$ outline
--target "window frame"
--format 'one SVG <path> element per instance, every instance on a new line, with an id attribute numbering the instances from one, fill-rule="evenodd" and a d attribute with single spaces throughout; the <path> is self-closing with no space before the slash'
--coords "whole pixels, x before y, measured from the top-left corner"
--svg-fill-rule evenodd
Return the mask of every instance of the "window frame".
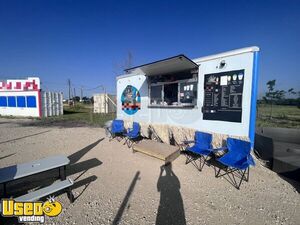
<path id="1" fill-rule="evenodd" d="M 197 84 L 198 84 L 198 79 L 193 78 L 189 78 L 191 79 L 177 80 L 169 82 L 161 82 L 151 83 L 150 79 L 149 81 L 148 79 L 148 93 L 149 99 L 148 104 L 148 108 L 193 108 L 197 107 L 197 102 L 196 100 L 195 104 L 182 104 L 180 101 L 180 86 L 182 83 L 191 82 L 197 82 Z M 164 102 L 164 86 L 170 84 L 175 84 L 173 83 L 177 83 L 177 105 L 151 104 L 151 87 L 154 86 L 162 86 L 162 94 L 161 92 L 162 99 L 163 104 Z M 197 98 L 198 100 L 198 87 L 199 85 L 197 85 Z"/>

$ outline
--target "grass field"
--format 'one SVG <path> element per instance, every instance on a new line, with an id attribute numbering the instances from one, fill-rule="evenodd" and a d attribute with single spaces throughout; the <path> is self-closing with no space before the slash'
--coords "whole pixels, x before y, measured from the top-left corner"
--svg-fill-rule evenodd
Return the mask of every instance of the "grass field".
<path id="1" fill-rule="evenodd" d="M 300 109 L 295 106 L 289 106 L 273 105 L 272 118 L 270 117 L 271 105 L 259 105 L 257 113 L 257 123 L 256 123 L 258 127 L 277 127 L 296 128 L 300 128 Z M 103 126 L 107 120 L 111 120 L 115 118 L 115 113 L 109 114 L 94 114 L 93 109 L 91 105 L 78 105 L 75 107 L 68 107 L 68 106 L 64 108 L 64 115 L 60 117 L 52 118 L 48 118 L 46 119 L 65 120 L 78 121 L 100 126 Z"/>
<path id="2" fill-rule="evenodd" d="M 41 120 L 45 122 L 61 122 L 65 121 L 72 122 L 76 122 L 85 123 L 90 125 L 94 125 L 98 126 L 103 127 L 105 123 L 109 120 L 113 120 L 115 117 L 115 113 L 105 114 L 103 114 L 93 113 L 93 109 L 92 105 L 88 105 L 78 104 L 74 107 L 64 106 L 64 115 L 55 117 L 42 118 Z"/>
<path id="3" fill-rule="evenodd" d="M 300 109 L 295 106 L 289 106 L 273 105 L 272 118 L 270 117 L 271 105 L 259 105 L 257 112 L 257 118 L 256 127 L 277 127 L 296 128 L 300 128 Z M 93 113 L 92 105 L 87 105 L 79 104 L 74 107 L 64 106 L 64 115 L 58 117 L 54 117 L 44 118 L 42 120 L 50 121 L 55 122 L 69 121 L 87 123 L 85 124 L 100 126 L 102 127 L 106 121 L 111 120 L 115 118 L 115 113 L 107 114 L 97 114 Z"/>
<path id="4" fill-rule="evenodd" d="M 300 109 L 295 106 L 291 106 L 273 105 L 272 117 L 270 117 L 271 105 L 259 105 L 257 111 L 257 116 L 256 127 L 276 127 L 295 128 L 300 129 Z M 106 121 L 115 119 L 115 113 L 107 114 L 97 114 L 93 113 L 93 105 L 78 104 L 74 107 L 64 106 L 64 115 L 55 117 L 43 118 L 40 120 L 46 124 L 60 122 L 78 122 L 96 126 L 101 126 L 102 128 Z M 13 117 L 6 117 L 9 118 L 15 118 Z"/>
<path id="5" fill-rule="evenodd" d="M 275 127 L 296 128 L 300 129 L 300 109 L 295 106 L 293 106 L 273 105 L 272 113 L 272 117 L 270 117 L 271 107 L 270 105 L 260 105 L 258 106 L 257 115 L 257 119 L 256 126 L 259 127 Z"/>

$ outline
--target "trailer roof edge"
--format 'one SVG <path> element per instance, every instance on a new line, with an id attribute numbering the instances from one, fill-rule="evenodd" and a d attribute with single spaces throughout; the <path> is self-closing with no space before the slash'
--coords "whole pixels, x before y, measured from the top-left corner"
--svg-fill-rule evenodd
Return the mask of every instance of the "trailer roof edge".
<path id="1" fill-rule="evenodd" d="M 222 58 L 230 56 L 237 55 L 249 52 L 257 52 L 260 50 L 259 47 L 255 46 L 250 46 L 252 47 L 247 47 L 233 50 L 220 53 L 202 57 L 196 58 L 191 60 L 195 63 L 198 64 L 202 62 L 219 58 Z M 124 74 L 116 77 L 116 80 L 118 80 L 122 78 L 130 77 L 134 76 L 143 75 L 145 74 L 140 74 L 130 73 L 128 74 Z M 160 60 L 158 61 L 162 61 L 164 60 Z M 177 57 L 179 57 L 178 56 L 174 56 Z M 175 57 L 170 57 L 173 58 Z M 182 55 L 178 55 L 180 56 Z"/>
<path id="2" fill-rule="evenodd" d="M 118 80 L 122 78 L 130 77 L 135 76 L 140 76 L 142 75 L 146 76 L 143 74 L 138 74 L 130 73 L 128 74 L 120 75 L 116 77 L 116 80 Z"/>
<path id="3" fill-rule="evenodd" d="M 219 58 L 227 57 L 229 56 L 236 55 L 249 52 L 256 52 L 260 50 L 259 47 L 255 46 L 250 46 L 252 47 L 249 47 L 238 49 L 233 50 L 220 53 L 211 55 L 198 58 L 193 59 L 194 62 L 198 63 L 202 62 Z"/>

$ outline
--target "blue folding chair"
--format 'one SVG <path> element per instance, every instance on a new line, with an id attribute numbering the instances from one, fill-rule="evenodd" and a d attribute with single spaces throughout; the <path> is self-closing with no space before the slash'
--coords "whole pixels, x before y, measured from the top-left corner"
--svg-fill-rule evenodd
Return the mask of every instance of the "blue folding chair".
<path id="1" fill-rule="evenodd" d="M 122 120 L 113 120 L 111 127 L 110 131 L 109 129 L 110 135 L 110 141 L 115 138 L 119 141 L 121 141 L 123 139 L 124 135 L 125 128 L 124 127 L 124 121 Z"/>
<path id="2" fill-rule="evenodd" d="M 186 141 L 183 143 L 189 146 L 186 147 L 184 152 L 186 156 L 186 164 L 192 162 L 193 166 L 194 165 L 200 172 L 206 163 L 208 157 L 213 153 L 212 144 L 212 136 L 211 134 L 197 131 L 195 133 L 195 140 L 193 141 Z M 192 144 L 190 143 L 194 143 L 195 144 L 191 147 L 187 144 Z M 197 165 L 197 161 L 199 158 L 199 165 Z"/>
<path id="3" fill-rule="evenodd" d="M 236 139 L 232 138 L 227 138 L 227 146 L 228 152 L 219 158 L 216 158 L 216 161 L 221 164 L 217 166 L 220 168 L 216 173 L 216 177 L 220 177 L 226 175 L 230 178 L 230 183 L 238 189 L 239 189 L 242 182 L 244 180 L 248 182 L 249 180 L 249 170 L 250 166 L 255 166 L 255 163 L 250 153 L 251 151 L 251 146 L 250 142 Z M 240 181 L 238 183 L 234 177 L 239 177 Z M 225 173 L 220 175 L 221 170 L 225 171 Z M 232 174 L 232 178 L 228 175 Z"/>
<path id="4" fill-rule="evenodd" d="M 127 133 L 125 134 L 125 138 L 126 140 L 124 144 L 125 145 L 126 143 L 129 148 L 132 147 L 133 143 L 135 143 L 139 140 L 140 136 L 140 126 L 137 122 L 133 122 L 133 127 L 128 129 Z"/>

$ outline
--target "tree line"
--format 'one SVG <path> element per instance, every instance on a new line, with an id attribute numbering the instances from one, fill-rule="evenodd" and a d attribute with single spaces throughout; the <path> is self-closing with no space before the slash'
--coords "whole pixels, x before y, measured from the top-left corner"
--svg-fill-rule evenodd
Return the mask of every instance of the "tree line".
<path id="1" fill-rule="evenodd" d="M 276 80 L 274 79 L 275 80 L 271 80 L 266 83 L 267 87 L 267 91 L 263 97 L 259 100 L 258 101 L 259 104 L 269 104 L 272 106 L 273 104 L 278 105 L 289 105 L 298 106 L 300 109 L 300 91 L 296 91 L 293 87 L 287 90 L 279 90 L 275 88 L 276 86 Z"/>

